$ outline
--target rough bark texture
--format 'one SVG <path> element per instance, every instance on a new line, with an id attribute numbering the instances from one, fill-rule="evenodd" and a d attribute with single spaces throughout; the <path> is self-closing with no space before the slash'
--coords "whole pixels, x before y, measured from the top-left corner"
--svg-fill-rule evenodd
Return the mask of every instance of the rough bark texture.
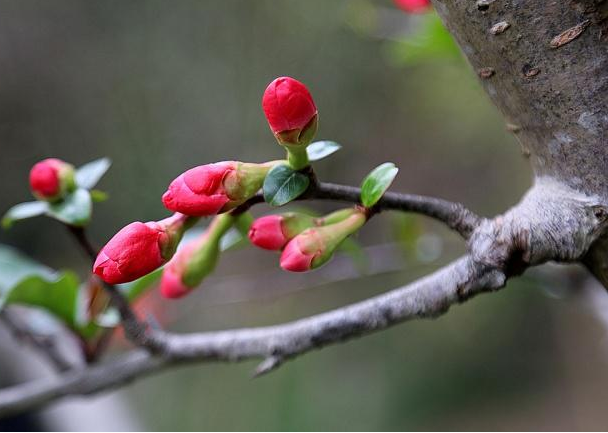
<path id="1" fill-rule="evenodd" d="M 586 192 L 604 197 L 608 196 L 606 140 L 607 136 L 608 114 L 606 97 L 608 89 L 608 35 L 604 35 L 608 2 L 562 0 L 558 1 L 498 0 L 493 1 L 455 0 L 436 0 L 434 5 L 476 71 L 492 68 L 491 76 L 481 79 L 485 90 L 504 115 L 529 155 L 537 176 L 551 176 L 574 188 L 581 188 Z M 563 45 L 554 48 L 553 39 L 578 25 L 582 26 L 562 38 Z M 492 27 L 499 22 L 507 22 L 510 26 L 501 33 L 493 34 Z"/>
<path id="2" fill-rule="evenodd" d="M 604 237 L 608 198 L 608 132 L 608 37 L 607 30 L 608 2 L 601 0 L 528 1 L 520 0 L 433 0 L 435 7 L 478 75 L 487 93 L 505 116 L 509 129 L 515 133 L 522 146 L 524 154 L 530 158 L 535 174 L 535 184 L 525 206 L 519 206 L 508 213 L 512 216 L 509 231 L 517 237 L 524 231 L 537 239 L 529 243 L 529 252 L 543 250 L 544 260 L 583 260 L 606 286 L 608 282 L 607 256 L 608 244 Z M 584 257 L 594 241 L 591 252 Z"/>

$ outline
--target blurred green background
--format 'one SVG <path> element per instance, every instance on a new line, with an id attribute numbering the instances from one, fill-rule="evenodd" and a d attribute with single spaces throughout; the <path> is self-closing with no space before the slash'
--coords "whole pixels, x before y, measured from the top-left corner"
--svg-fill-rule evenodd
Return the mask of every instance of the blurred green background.
<path id="1" fill-rule="evenodd" d="M 229 159 L 260 161 L 279 158 L 282 154 L 269 131 L 260 106 L 262 91 L 275 76 L 290 75 L 308 84 L 321 114 L 318 138 L 336 140 L 345 146 L 339 153 L 315 165 L 320 179 L 357 185 L 372 167 L 389 160 L 401 168 L 393 190 L 433 195 L 459 201 L 486 216 L 495 215 L 515 203 L 530 184 L 531 172 L 518 146 L 463 59 L 448 48 L 416 51 L 426 17 L 405 15 L 389 1 L 373 0 L 266 0 L 152 1 L 0 0 L 0 212 L 29 197 L 26 173 L 41 158 L 56 156 L 78 165 L 108 155 L 115 164 L 99 186 L 110 193 L 110 201 L 96 205 L 90 236 L 100 245 L 127 222 L 155 220 L 168 215 L 159 199 L 166 186 L 179 173 L 195 165 Z M 529 277 L 510 282 L 505 291 L 475 299 L 437 320 L 408 323 L 374 335 L 305 355 L 264 378 L 250 379 L 255 363 L 191 366 L 142 380 L 118 392 L 141 428 L 156 430 L 412 430 L 604 429 L 607 424 L 605 372 L 608 350 L 605 329 L 592 307 L 599 289 L 590 290 Z M 304 276 L 280 273 L 276 254 L 250 248 L 225 254 L 216 275 L 192 296 L 180 301 L 147 300 L 146 308 L 173 330 L 206 330 L 279 323 L 330 309 L 386 291 L 431 271 L 465 250 L 460 239 L 429 219 L 385 214 L 374 219 L 358 238 L 363 246 L 389 245 L 389 253 L 372 259 L 381 273 L 357 276 L 346 259 Z M 12 245 L 55 268 L 76 268 L 84 277 L 90 266 L 59 224 L 40 217 L 0 233 L 0 242 Z M 338 205 L 312 204 L 319 212 L 335 209 Z M 261 205 L 255 214 L 269 211 Z"/>

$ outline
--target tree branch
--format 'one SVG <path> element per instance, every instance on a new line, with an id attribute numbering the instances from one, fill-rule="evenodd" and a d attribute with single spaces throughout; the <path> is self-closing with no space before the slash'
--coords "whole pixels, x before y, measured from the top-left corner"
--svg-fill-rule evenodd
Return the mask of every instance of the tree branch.
<path id="1" fill-rule="evenodd" d="M 387 210 L 397 210 L 407 212 L 413 212 L 428 216 L 444 223 L 449 227 L 459 233 L 464 239 L 468 239 L 472 233 L 481 223 L 484 219 L 473 212 L 460 203 L 428 196 L 390 192 L 386 192 L 373 209 L 376 212 Z M 311 185 L 307 191 L 296 200 L 332 200 L 360 204 L 361 189 L 356 187 L 338 184 L 316 181 L 313 174 Z M 256 204 L 264 202 L 263 194 L 259 193 L 232 211 L 235 214 L 243 213 Z"/>
<path id="2" fill-rule="evenodd" d="M 175 364 L 211 361 L 238 361 L 248 359 L 263 359 L 257 373 L 263 373 L 277 367 L 285 361 L 312 350 L 377 331 L 414 318 L 435 317 L 446 312 L 451 305 L 459 303 L 480 292 L 494 290 L 504 286 L 506 277 L 502 270 L 476 262 L 468 254 L 428 276 L 408 285 L 358 303 L 315 316 L 276 326 L 179 335 L 160 333 L 164 349 L 162 353 L 156 354 L 137 349 L 113 361 L 66 373 L 59 377 L 15 386 L 0 391 L 0 417 L 42 406 L 65 396 L 88 395 L 107 390 Z"/>
<path id="3" fill-rule="evenodd" d="M 373 208 L 378 211 L 387 210 L 396 210 L 419 213 L 441 221 L 460 234 L 466 240 L 483 219 L 459 203 L 433 197 L 419 195 L 390 192 L 385 193 L 381 199 Z M 319 182 L 312 191 L 312 197 L 316 199 L 326 199 L 359 203 L 361 190 L 355 187 L 331 183 Z"/>
<path id="4" fill-rule="evenodd" d="M 74 367 L 71 362 L 67 360 L 57 348 L 56 343 L 52 337 L 35 334 L 24 325 L 19 318 L 9 309 L 5 309 L 0 312 L 0 319 L 16 340 L 27 343 L 47 360 L 57 372 L 64 372 L 69 370 Z"/>

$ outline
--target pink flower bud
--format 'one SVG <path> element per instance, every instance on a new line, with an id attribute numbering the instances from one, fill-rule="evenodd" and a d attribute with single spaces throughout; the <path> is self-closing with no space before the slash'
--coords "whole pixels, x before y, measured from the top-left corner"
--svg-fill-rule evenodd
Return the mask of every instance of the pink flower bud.
<path id="1" fill-rule="evenodd" d="M 234 217 L 229 214 L 223 214 L 215 217 L 211 223 L 200 237 L 181 248 L 164 268 L 160 286 L 161 294 L 167 298 L 180 298 L 202 283 L 204 278 L 214 270 L 220 254 L 220 241 L 222 237 L 234 222 Z"/>
<path id="2" fill-rule="evenodd" d="M 63 196 L 66 191 L 74 187 L 73 173 L 74 171 L 73 166 L 59 159 L 53 158 L 49 158 L 35 164 L 32 168 L 29 175 L 30 188 L 34 196 L 42 200 L 53 201 Z"/>
<path id="3" fill-rule="evenodd" d="M 225 212 L 237 206 L 255 194 L 262 186 L 265 176 L 272 166 L 278 162 L 273 162 L 262 164 L 253 164 L 230 161 L 216 163 L 199 166 L 188 170 L 172 181 L 162 198 L 163 203 L 167 209 L 192 216 L 207 216 Z"/>
<path id="4" fill-rule="evenodd" d="M 430 0 L 394 0 L 395 5 L 407 13 L 411 13 L 415 14 L 424 13 L 430 10 L 432 6 Z"/>
<path id="5" fill-rule="evenodd" d="M 291 77 L 279 77 L 270 83 L 263 94 L 262 106 L 271 129 L 281 143 L 299 144 L 303 135 L 311 139 L 316 130 L 317 110 L 313 99 L 305 85 Z M 312 134 L 306 132 L 312 129 Z"/>
<path id="6" fill-rule="evenodd" d="M 281 226 L 282 216 L 278 215 L 270 215 L 257 219 L 252 225 L 248 235 L 251 242 L 258 247 L 269 250 L 281 250 L 289 240 L 284 234 Z"/>
<path id="7" fill-rule="evenodd" d="M 300 233 L 287 243 L 280 259 L 280 265 L 285 270 L 295 272 L 304 272 L 318 267 L 329 261 L 337 247 L 350 235 L 357 231 L 367 221 L 367 216 L 364 209 L 355 208 L 348 211 L 352 214 L 344 219 L 337 222 L 320 227 L 315 227 L 307 229 Z"/>
<path id="8" fill-rule="evenodd" d="M 187 285 L 181 280 L 186 268 L 188 260 L 196 248 L 197 244 L 193 242 L 179 250 L 163 270 L 163 272 L 160 287 L 161 294 L 166 298 L 173 299 L 181 298 L 193 289 Z"/>
<path id="9" fill-rule="evenodd" d="M 249 233 L 249 238 L 252 244 L 264 249 L 271 250 L 280 250 L 294 237 L 306 229 L 316 224 L 321 221 L 303 213 L 289 212 L 278 215 L 270 215 L 257 219 L 251 226 Z"/>
<path id="10" fill-rule="evenodd" d="M 126 226 L 113 236 L 99 253 L 93 267 L 93 272 L 106 282 L 110 284 L 116 284 L 129 282 L 148 274 L 164 264 L 173 255 L 177 244 L 181 238 L 187 219 L 184 215 L 176 214 L 175 216 L 156 222 L 134 222 Z"/>
<path id="11" fill-rule="evenodd" d="M 304 272 L 313 269 L 313 260 L 320 255 L 324 247 L 324 240 L 319 234 L 317 229 L 309 229 L 301 235 L 297 236 L 287 244 L 280 258 L 280 266 L 285 270 L 293 272 Z"/>
<path id="12" fill-rule="evenodd" d="M 217 214 L 230 200 L 224 188 L 223 183 L 224 178 L 237 167 L 235 162 L 221 162 L 196 167 L 188 170 L 172 181 L 162 198 L 163 203 L 167 209 L 189 215 L 205 216 Z"/>

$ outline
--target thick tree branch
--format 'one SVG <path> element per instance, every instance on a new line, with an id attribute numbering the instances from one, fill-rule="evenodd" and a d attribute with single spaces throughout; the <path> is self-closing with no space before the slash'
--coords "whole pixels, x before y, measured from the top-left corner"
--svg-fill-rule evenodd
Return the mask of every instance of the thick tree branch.
<path id="1" fill-rule="evenodd" d="M 184 335 L 161 334 L 164 350 L 160 355 L 137 349 L 113 361 L 66 373 L 59 377 L 19 385 L 0 391 L 0 417 L 42 406 L 65 396 L 89 395 L 116 387 L 172 365 L 190 362 L 219 361 L 238 361 L 248 359 L 263 359 L 258 374 L 275 367 L 285 361 L 312 350 L 377 331 L 410 319 L 437 316 L 446 312 L 450 306 L 481 292 L 495 290 L 505 285 L 506 277 L 502 270 L 476 262 L 468 254 L 428 276 L 406 286 L 349 306 L 285 324 L 266 327 L 199 333 Z"/>

